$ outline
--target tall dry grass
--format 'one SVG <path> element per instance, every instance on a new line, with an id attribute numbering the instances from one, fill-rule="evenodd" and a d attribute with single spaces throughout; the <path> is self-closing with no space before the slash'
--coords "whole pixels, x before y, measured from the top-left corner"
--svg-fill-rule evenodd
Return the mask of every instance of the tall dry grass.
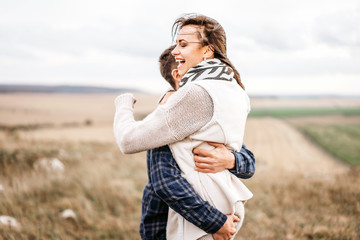
<path id="1" fill-rule="evenodd" d="M 316 176 L 305 178 L 300 175 L 291 175 L 281 178 L 273 177 L 271 173 L 261 176 L 255 176 L 247 185 L 253 191 L 254 197 L 246 205 L 247 212 L 244 225 L 237 239 L 285 239 L 289 240 L 308 239 L 349 239 L 353 240 L 360 239 L 360 180 L 359 176 L 360 172 L 360 167 L 354 167 L 349 173 L 337 175 L 333 178 L 321 176 Z"/>
<path id="2" fill-rule="evenodd" d="M 21 141 L 7 137 L 12 148 L 3 148 L 2 151 L 15 158 L 11 161 L 0 160 L 6 170 L 0 177 L 0 182 L 6 190 L 0 195 L 0 214 L 15 217 L 22 225 L 21 231 L 4 227 L 0 228 L 0 239 L 139 239 L 138 229 L 142 192 L 147 179 L 144 153 L 133 155 L 121 155 L 115 145 L 92 142 L 84 142 L 74 144 L 42 141 Z M 260 167 L 254 178 L 243 181 L 253 191 L 254 197 L 246 203 L 246 216 L 243 228 L 236 239 L 360 239 L 360 167 L 354 168 L 346 174 L 337 175 L 332 178 L 328 176 L 311 176 L 305 177 L 301 174 L 281 175 L 268 172 Z M 42 157 L 57 157 L 63 161 L 66 167 L 65 173 L 57 174 L 37 171 L 29 164 Z M 64 209 L 72 209 L 77 215 L 77 221 L 66 221 L 59 216 Z M 16 148 L 16 143 L 21 148 Z"/>
<path id="3" fill-rule="evenodd" d="M 122 155 L 115 144 L 111 131 L 113 109 L 111 97 L 81 96 L 21 95 L 11 96 L 0 96 L 0 99 L 11 100 L 7 105 L 0 100 L 1 127 L 0 132 L 0 184 L 4 187 L 4 191 L 0 192 L 0 214 L 15 217 L 21 225 L 21 229 L 13 229 L 0 225 L 0 239 L 139 239 L 138 228 L 141 212 L 141 201 L 143 188 L 147 180 L 145 154 Z M 342 166 L 333 162 L 331 158 L 309 142 L 293 127 L 282 120 L 266 119 L 249 119 L 247 127 L 245 144 L 254 152 L 257 159 L 255 177 L 243 181 L 255 195 L 246 204 L 246 216 L 243 227 L 236 239 L 309 239 L 360 239 L 360 170 L 358 166 L 345 171 L 333 169 Z M 59 158 L 65 165 L 65 172 L 57 173 L 36 170 L 33 165 L 39 158 Z M 75 220 L 63 220 L 59 214 L 66 209 L 72 209 L 77 215 Z M 143 111 L 137 112 L 138 116 L 142 116 L 150 107 L 143 107 Z M 93 123 L 89 125 L 84 124 L 85 119 L 90 119 Z M 65 124 L 70 122 L 80 123 L 69 127 Z M 10 131 L 10 127 L 22 126 Z M 90 104 L 93 108 L 84 110 Z M 329 118 L 321 117 L 320 122 Z M 41 128 L 31 128 L 36 124 Z M 32 104 L 24 106 L 27 101 Z"/>
<path id="4" fill-rule="evenodd" d="M 43 141 L 23 141 L 7 136 L 6 141 L 11 148 L 2 147 L 0 157 L 1 173 L 0 182 L 5 190 L 0 195 L 0 215 L 12 216 L 18 220 L 22 226 L 20 230 L 0 227 L 0 239 L 138 239 L 137 227 L 139 222 L 142 190 L 147 179 L 145 165 L 144 154 L 122 156 L 114 144 L 102 144 L 94 142 L 79 143 L 75 144 Z M 45 157 L 58 157 L 65 165 L 65 173 L 48 172 L 34 169 L 34 163 L 39 159 Z M 59 214 L 66 209 L 72 209 L 77 215 L 76 221 L 70 221 L 62 219 Z"/>

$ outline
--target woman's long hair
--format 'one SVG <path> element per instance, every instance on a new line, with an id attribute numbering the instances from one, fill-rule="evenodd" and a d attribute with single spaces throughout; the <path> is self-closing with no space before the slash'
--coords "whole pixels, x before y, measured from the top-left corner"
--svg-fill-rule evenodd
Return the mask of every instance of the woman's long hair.
<path id="1" fill-rule="evenodd" d="M 244 89 L 245 88 L 241 81 L 240 75 L 236 69 L 230 61 L 227 56 L 226 49 L 226 37 L 225 32 L 223 28 L 217 21 L 213 19 L 203 15 L 191 14 L 187 14 L 177 19 L 176 19 L 172 27 L 172 35 L 174 40 L 181 28 L 187 25 L 194 25 L 198 26 L 201 30 L 199 33 L 201 37 L 200 40 L 203 46 L 210 46 L 214 52 L 214 57 L 217 58 L 227 65 L 232 68 L 234 73 L 234 77 L 240 86 Z"/>

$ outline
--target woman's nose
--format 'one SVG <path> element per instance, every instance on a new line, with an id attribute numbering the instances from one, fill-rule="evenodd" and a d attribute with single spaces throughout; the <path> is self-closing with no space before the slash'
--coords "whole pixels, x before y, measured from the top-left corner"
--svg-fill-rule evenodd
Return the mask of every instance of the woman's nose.
<path id="1" fill-rule="evenodd" d="M 178 47 L 177 45 L 172 51 L 171 54 L 174 56 L 179 54 Z"/>

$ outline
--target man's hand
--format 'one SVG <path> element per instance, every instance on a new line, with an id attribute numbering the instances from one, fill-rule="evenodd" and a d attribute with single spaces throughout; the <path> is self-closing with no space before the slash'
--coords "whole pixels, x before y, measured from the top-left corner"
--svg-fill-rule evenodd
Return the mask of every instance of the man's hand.
<path id="1" fill-rule="evenodd" d="M 239 222 L 240 220 L 236 215 L 232 214 L 229 214 L 225 216 L 229 217 L 228 218 L 224 225 L 219 229 L 219 231 L 212 235 L 214 239 L 215 240 L 230 240 L 232 237 L 236 232 L 236 230 L 234 226 L 234 222 Z"/>
<path id="2" fill-rule="evenodd" d="M 193 150 L 195 163 L 196 167 L 195 166 L 195 171 L 206 173 L 214 173 L 222 171 L 226 169 L 233 169 L 235 166 L 235 156 L 222 144 L 218 143 L 208 142 L 208 144 L 215 147 L 214 149 L 209 151 L 207 150 L 196 148 Z"/>

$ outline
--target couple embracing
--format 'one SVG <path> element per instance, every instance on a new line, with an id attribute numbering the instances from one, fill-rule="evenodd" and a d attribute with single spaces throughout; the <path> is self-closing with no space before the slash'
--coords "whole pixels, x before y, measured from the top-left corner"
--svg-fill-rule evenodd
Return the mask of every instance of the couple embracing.
<path id="1" fill-rule="evenodd" d="M 157 108 L 142 121 L 134 121 L 133 108 L 135 100 L 132 94 L 122 94 L 115 99 L 114 135 L 122 153 L 133 153 L 147 150 L 148 183 L 145 187 L 142 203 L 142 214 L 140 226 L 141 239 L 182 239 L 186 240 L 233 239 L 243 223 L 245 202 L 251 198 L 252 194 L 238 178 L 249 178 L 254 174 L 255 166 L 254 156 L 243 144 L 246 119 L 250 109 L 250 103 L 238 72 L 227 57 L 225 32 L 220 24 L 214 19 L 201 15 L 187 15 L 176 20 L 173 26 L 173 32 L 177 44 L 167 49 L 160 57 L 160 65 L 161 73 L 174 89 L 165 94 Z"/>

